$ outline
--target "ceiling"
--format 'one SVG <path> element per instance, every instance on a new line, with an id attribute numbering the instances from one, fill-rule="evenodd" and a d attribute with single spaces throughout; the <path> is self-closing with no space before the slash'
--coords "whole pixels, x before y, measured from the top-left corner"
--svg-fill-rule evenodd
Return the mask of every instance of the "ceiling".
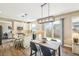
<path id="1" fill-rule="evenodd" d="M 34 19 L 38 18 L 38 15 L 40 15 L 40 4 L 34 3 L 0 3 L 0 8 L 1 14 L 0 12 L 0 17 L 13 18 L 18 20 L 23 19 L 21 20 L 26 19 Z M 26 17 L 21 17 L 22 13 L 23 14 L 26 13 L 29 15 Z M 38 12 L 39 10 L 39 14 Z"/>
<path id="2" fill-rule="evenodd" d="M 40 6 L 44 3 L 0 3 L 0 17 L 10 18 L 20 20 L 27 20 L 25 21 L 30 20 L 35 20 L 41 17 L 41 7 Z M 49 15 L 53 15 L 53 16 L 68 12 L 75 11 L 75 10 L 79 10 L 79 3 L 50 3 L 49 6 Z M 48 15 L 48 5 L 45 5 L 43 8 L 43 17 L 49 16 Z M 26 14 L 24 13 L 28 14 L 24 17 L 22 17 L 22 15 Z"/>

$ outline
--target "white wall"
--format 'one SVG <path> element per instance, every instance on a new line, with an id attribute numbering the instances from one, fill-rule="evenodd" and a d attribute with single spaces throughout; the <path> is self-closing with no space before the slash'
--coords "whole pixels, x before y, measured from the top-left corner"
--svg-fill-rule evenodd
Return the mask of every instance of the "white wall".
<path id="1" fill-rule="evenodd" d="M 72 47 L 72 22 L 71 17 L 66 17 L 64 21 L 64 46 Z"/>
<path id="2" fill-rule="evenodd" d="M 6 33 L 8 34 L 8 38 L 12 38 L 12 34 L 9 32 L 12 30 L 8 29 L 8 26 L 11 26 L 11 21 L 10 23 L 4 22 L 0 22 L 0 24 L 2 27 L 2 32 L 3 34 Z"/>
<path id="3" fill-rule="evenodd" d="M 2 30 L 4 34 L 5 32 L 8 33 L 9 31 L 8 26 L 11 26 L 11 24 L 7 23 L 0 23 L 1 27 L 2 25 Z"/>

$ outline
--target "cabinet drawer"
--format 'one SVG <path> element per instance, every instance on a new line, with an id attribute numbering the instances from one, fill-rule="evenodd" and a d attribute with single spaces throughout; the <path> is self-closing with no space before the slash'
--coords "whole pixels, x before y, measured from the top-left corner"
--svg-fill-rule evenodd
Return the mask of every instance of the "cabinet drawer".
<path id="1" fill-rule="evenodd" d="M 75 43 L 72 48 L 72 52 L 78 54 L 79 54 L 79 45 L 75 45 Z"/>

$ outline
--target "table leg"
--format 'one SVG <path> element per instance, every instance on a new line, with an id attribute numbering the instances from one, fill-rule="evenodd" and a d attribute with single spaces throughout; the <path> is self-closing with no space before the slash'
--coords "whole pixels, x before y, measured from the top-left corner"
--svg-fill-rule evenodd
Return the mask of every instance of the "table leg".
<path id="1" fill-rule="evenodd" d="M 61 52 L 60 50 L 60 47 L 59 45 L 58 53 L 59 57 Z"/>
<path id="2" fill-rule="evenodd" d="M 56 56 L 56 50 L 53 50 L 53 56 Z"/>

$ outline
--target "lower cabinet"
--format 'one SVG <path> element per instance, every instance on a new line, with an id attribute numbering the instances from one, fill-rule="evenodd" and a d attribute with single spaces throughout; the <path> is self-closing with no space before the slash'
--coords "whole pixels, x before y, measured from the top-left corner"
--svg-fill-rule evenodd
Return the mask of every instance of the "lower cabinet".
<path id="1" fill-rule="evenodd" d="M 74 53 L 79 54 L 79 44 L 72 44 L 72 53 Z"/>

